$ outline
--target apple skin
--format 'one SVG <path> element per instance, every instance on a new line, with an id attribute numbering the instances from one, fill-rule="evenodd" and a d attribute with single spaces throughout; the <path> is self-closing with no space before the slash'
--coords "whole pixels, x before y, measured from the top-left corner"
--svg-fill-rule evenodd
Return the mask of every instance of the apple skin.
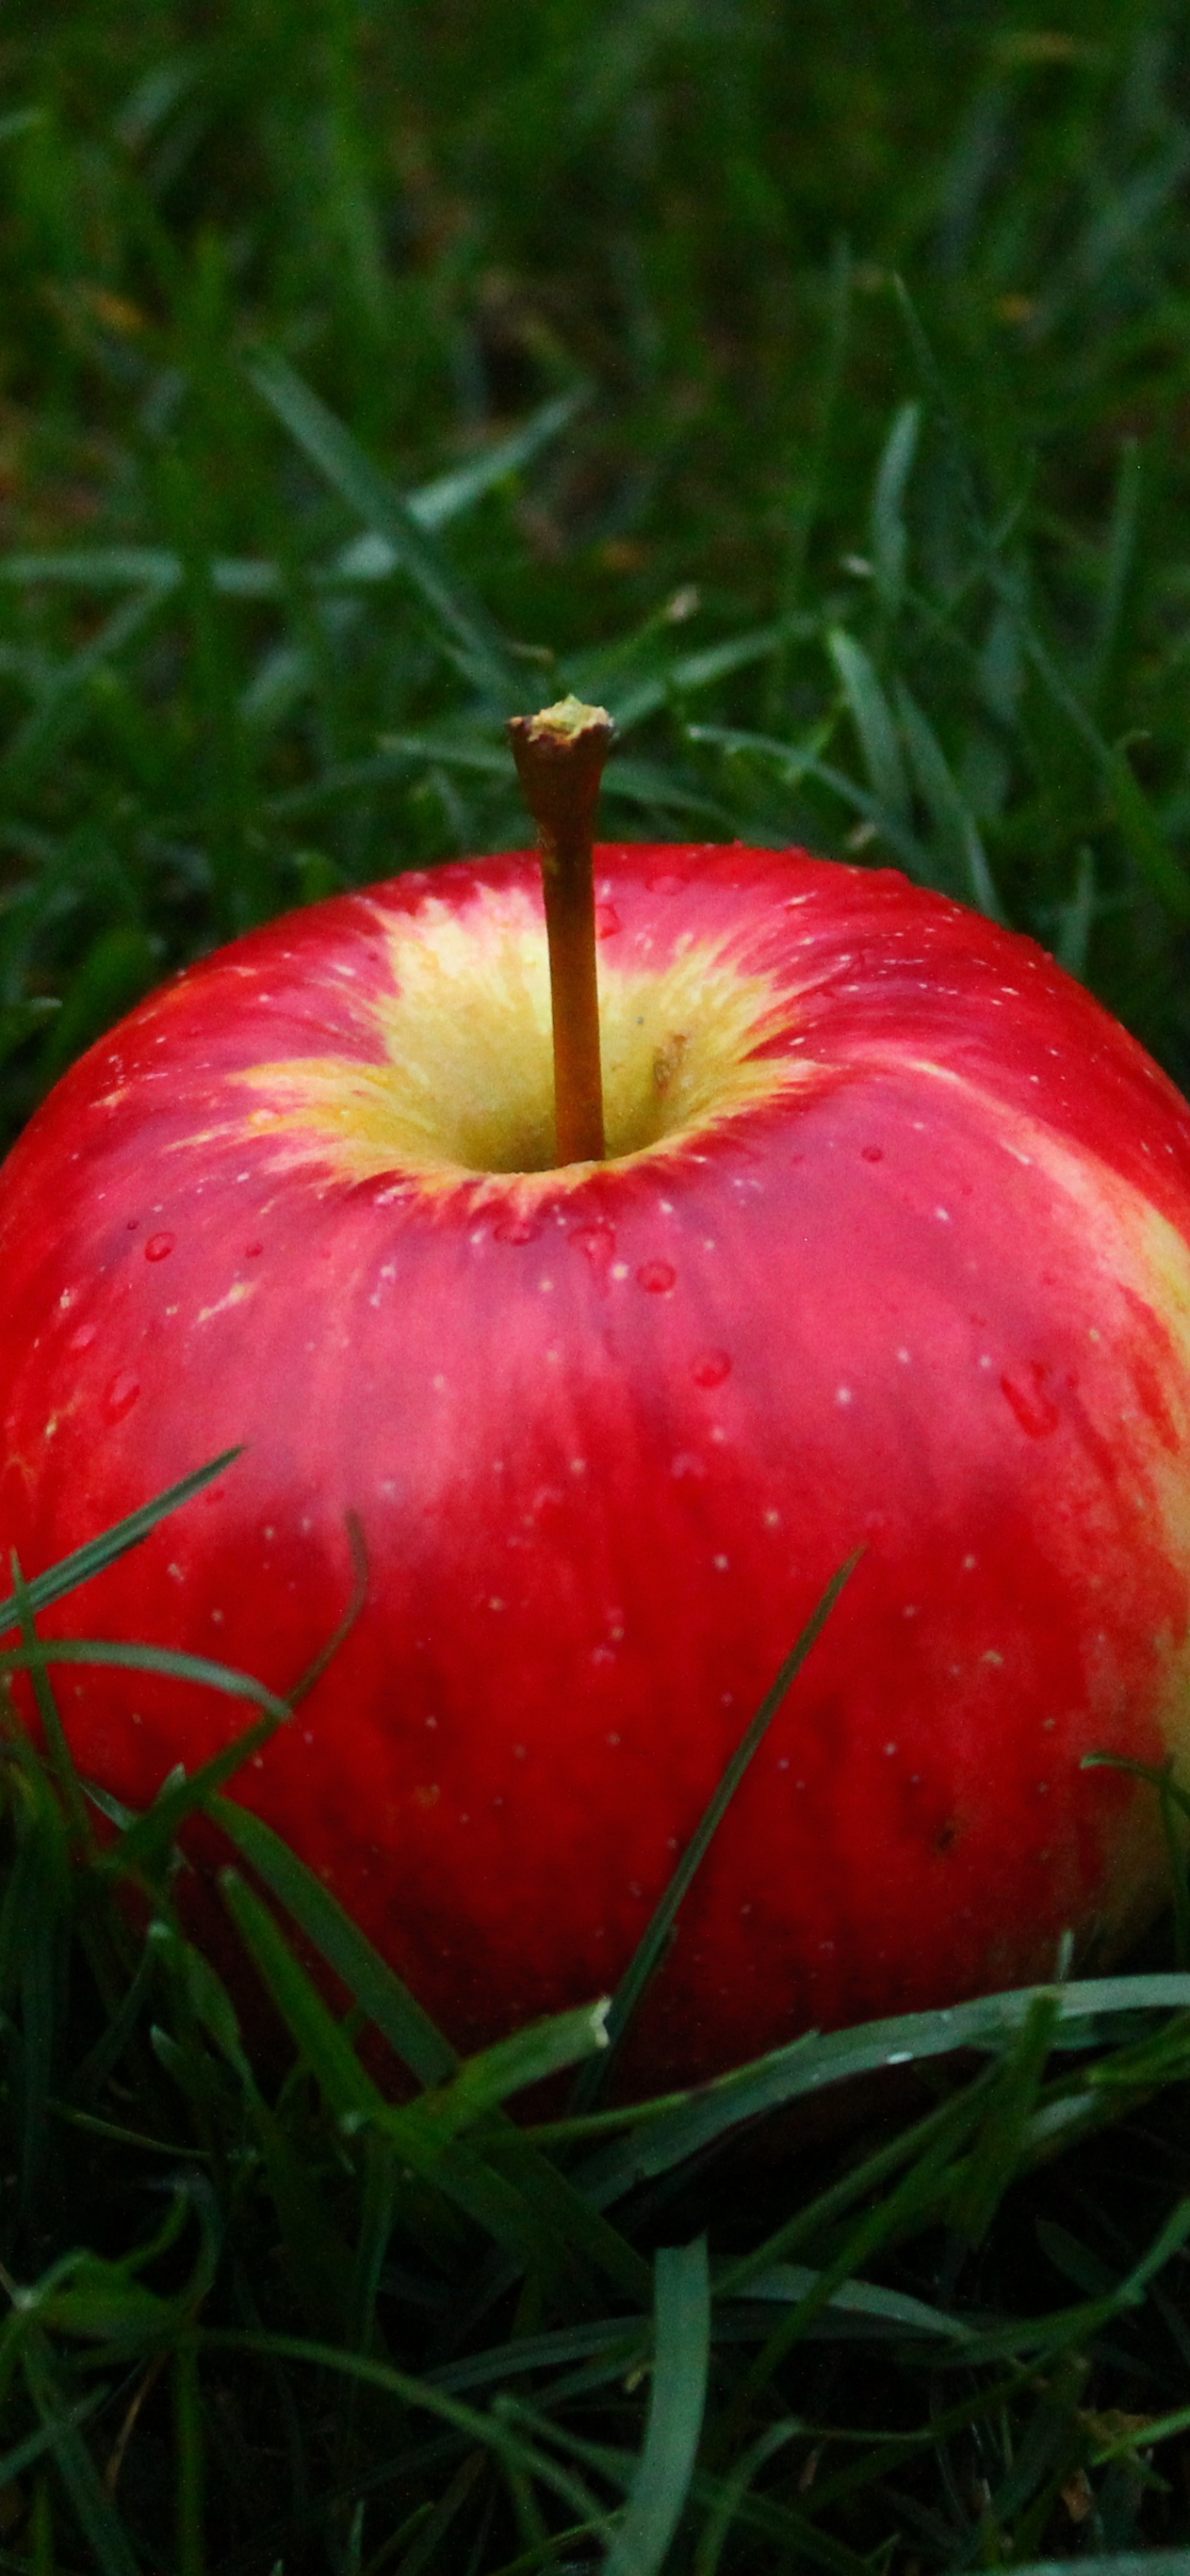
<path id="1" fill-rule="evenodd" d="M 677 1944 L 646 2010 L 636 2081 L 691 2080 L 798 2033 L 1050 1976 L 1066 1929 L 1083 1957 L 1107 1957 L 1158 1902 L 1164 1872 L 1151 1793 L 1080 1759 L 1100 1749 L 1158 1762 L 1184 1746 L 1190 1667 L 1190 1111 L 1140 1047 L 1032 944 L 897 876 L 770 850 L 632 846 L 596 852 L 610 1161 L 550 1170 L 549 1020 L 538 868 L 526 852 L 460 864 L 328 901 L 253 933 L 165 985 L 58 1083 L 0 1174 L 0 1409 L 5 1431 L 0 1534 L 34 1573 L 233 1442 L 243 1457 L 129 1557 L 45 1616 L 47 1634 L 143 1638 L 220 1656 L 288 1692 L 342 1616 L 353 1587 L 347 1516 L 359 1515 L 370 1565 L 366 1605 L 322 1680 L 232 1786 L 316 1868 L 461 2048 L 612 1988 L 749 1719 L 829 1579 L 857 1545 L 864 1555 L 744 1782 L 685 1906 Z M 58 1676 L 61 1708 L 82 1771 L 136 1806 L 239 1730 L 243 1706 L 145 1676 L 73 1667 Z"/>

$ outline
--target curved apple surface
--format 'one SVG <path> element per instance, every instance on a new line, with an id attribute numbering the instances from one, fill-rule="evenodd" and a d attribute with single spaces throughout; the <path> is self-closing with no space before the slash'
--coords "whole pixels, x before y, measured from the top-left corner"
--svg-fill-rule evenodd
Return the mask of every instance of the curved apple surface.
<path id="1" fill-rule="evenodd" d="M 232 1442 L 246 1452 L 218 1483 L 46 1620 L 55 1633 L 149 1638 L 237 1662 L 285 1692 L 341 1617 L 352 1586 L 347 1515 L 361 1519 L 371 1573 L 365 1610 L 312 1696 L 234 1785 L 321 1873 L 460 2045 L 612 1986 L 743 1729 L 829 1578 L 859 1542 L 866 1553 L 738 1795 L 690 1897 L 646 2026 L 650 2077 L 703 2073 L 798 2031 L 1050 1974 L 1062 1931 L 1110 1946 L 1152 1904 L 1162 1874 L 1149 1793 L 1080 1759 L 1097 1748 L 1157 1760 L 1184 1741 L 1190 1660 L 1190 1112 L 1135 1042 L 1031 944 L 891 875 L 732 846 L 597 853 L 608 1162 L 553 1169 L 549 1001 L 537 864 L 523 853 L 453 866 L 326 902 L 247 937 L 163 987 L 67 1075 L 33 1121 L 0 1179 L 2 1537 L 36 1571 Z M 108 1670 L 72 1669 L 59 1692 L 80 1765 L 125 1801 L 146 1803 L 179 1758 L 193 1768 L 243 1722 L 227 1700 Z"/>

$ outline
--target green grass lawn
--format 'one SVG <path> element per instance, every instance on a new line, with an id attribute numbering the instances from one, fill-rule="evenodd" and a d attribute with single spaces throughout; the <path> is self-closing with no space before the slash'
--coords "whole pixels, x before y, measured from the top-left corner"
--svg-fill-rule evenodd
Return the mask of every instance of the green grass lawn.
<path id="1" fill-rule="evenodd" d="M 1190 1085 L 1190 24 L 1171 0 L 502 0 L 8 1 L 0 29 L 0 1109 L 7 1140 L 70 1059 L 170 968 L 268 914 L 403 867 L 525 841 L 503 721 L 572 687 L 617 717 L 604 828 L 625 838 L 747 838 L 894 864 L 1040 937 Z M 465 2067 L 293 1858 L 245 1821 L 228 1906 L 297 2049 L 247 2048 L 224 1989 L 176 1923 L 172 1840 L 195 1783 L 98 1850 L 39 1675 L 50 1760 L 10 1744 L 0 1939 L 0 2570 L 210 2576 L 596 2576 L 930 2576 L 982 2566 L 1190 2567 L 1190 1895 L 1126 1978 L 803 2043 L 694 2097 L 617 2112 L 565 2072 L 597 2060 L 589 2013 L 529 2034 Z M 378 2050 L 422 2088 L 398 2109 L 373 2082 Z M 45 1582 L 6 1606 L 27 1660 Z M 353 2002 L 336 2022 L 306 1970 L 321 1957 Z"/>

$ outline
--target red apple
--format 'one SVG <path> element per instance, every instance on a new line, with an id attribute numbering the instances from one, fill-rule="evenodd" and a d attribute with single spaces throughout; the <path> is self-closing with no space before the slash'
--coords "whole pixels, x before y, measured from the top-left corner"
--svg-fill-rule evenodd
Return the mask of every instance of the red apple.
<path id="1" fill-rule="evenodd" d="M 47 1633 L 145 1638 L 221 1656 L 288 1690 L 341 1616 L 353 1586 L 347 1516 L 360 1516 L 371 1574 L 365 1610 L 310 1699 L 234 1785 L 319 1871 L 460 2045 L 613 1985 L 746 1724 L 830 1577 L 859 1542 L 866 1552 L 721 1828 L 648 2011 L 648 2074 L 691 2077 L 800 2031 L 1049 1975 L 1064 1928 L 1103 1953 L 1155 1902 L 1162 1868 L 1151 1793 L 1081 1758 L 1100 1748 L 1157 1762 L 1184 1742 L 1190 1653 L 1190 1111 L 1137 1045 L 1035 946 L 896 876 L 745 847 L 603 847 L 596 857 L 608 1162 L 553 1168 L 548 980 L 536 860 L 505 854 L 334 899 L 247 936 L 163 987 L 65 1076 L 0 1177 L 2 1539 L 36 1572 L 232 1442 L 245 1455 L 136 1552 L 46 1616 Z M 134 1805 L 228 1740 L 244 1712 L 222 1697 L 104 1668 L 61 1673 L 62 1710 L 82 1769 Z"/>

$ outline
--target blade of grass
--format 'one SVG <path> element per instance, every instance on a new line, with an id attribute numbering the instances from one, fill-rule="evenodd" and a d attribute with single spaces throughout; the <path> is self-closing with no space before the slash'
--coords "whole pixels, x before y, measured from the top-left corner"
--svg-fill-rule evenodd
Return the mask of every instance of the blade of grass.
<path id="1" fill-rule="evenodd" d="M 544 403 L 516 430 L 484 447 L 474 458 L 404 495 L 404 506 L 418 526 L 434 531 L 448 524 L 514 476 L 561 433 L 592 398 L 589 387 L 581 385 Z M 169 547 L 109 546 L 13 551 L 0 557 L 0 583 L 16 587 L 44 585 L 95 590 L 128 587 L 166 592 L 182 585 L 182 557 Z M 312 575 L 316 583 L 339 588 L 387 581 L 402 561 L 398 550 L 383 536 L 371 529 L 348 543 Z M 251 600 L 282 598 L 286 590 L 282 566 L 266 557 L 213 556 L 209 568 L 212 587 L 223 596 Z"/>
<path id="2" fill-rule="evenodd" d="M 975 818 L 956 783 L 935 732 L 904 682 L 897 682 L 896 700 L 901 726 L 920 791 L 933 816 L 935 828 L 962 893 L 989 918 L 999 921 L 1003 916 Z"/>
<path id="3" fill-rule="evenodd" d="M 911 821 L 909 788 L 902 757 L 896 722 L 870 657 L 857 640 L 841 627 L 828 631 L 827 646 L 847 702 L 863 754 L 869 782 L 878 807 L 904 829 Z"/>
<path id="4" fill-rule="evenodd" d="M 559 2168 L 506 2114 L 483 2135 L 485 2163 L 499 2172 L 508 2171 L 528 2203 L 539 2210 L 545 2223 L 578 2262 L 644 2305 L 650 2292 L 649 2266 L 621 2231 L 609 2223 Z M 505 2277 L 487 2278 L 479 2288 L 473 2313 L 477 2319 L 511 2283 Z"/>
<path id="5" fill-rule="evenodd" d="M 687 2246 L 662 2248 L 657 2253 L 652 2387 L 642 2455 L 606 2560 L 606 2576 L 658 2576 L 686 2506 L 701 2434 L 707 2394 L 710 2348 L 710 2298 L 705 2237 Z"/>
<path id="6" fill-rule="evenodd" d="M 1038 1995 L 1015 2042 L 1005 2058 L 952 2209 L 952 2223 L 970 2245 L 983 2239 L 1006 2189 L 1018 2168 L 1021 2147 L 1036 2104 L 1052 2043 L 1057 2016 L 1056 1998 L 1048 1994 Z"/>
<path id="7" fill-rule="evenodd" d="M 243 1451 L 238 1447 L 229 1449 L 162 1492 L 158 1496 L 26 1584 L 27 1608 L 36 1615 L 106 1568 L 148 1536 L 157 1525 L 212 1482 L 238 1459 Z M 20 1624 L 21 1608 L 13 1594 L 0 1603 L 0 1633 Z"/>
<path id="8" fill-rule="evenodd" d="M 1179 921 L 1190 917 L 1190 875 L 1178 858 L 1133 771 L 1124 750 L 1106 742 L 1032 624 L 1027 624 L 1024 631 L 1025 650 L 1047 691 L 1092 758 L 1112 802 L 1123 840 L 1142 878 Z"/>
<path id="9" fill-rule="evenodd" d="M 902 2226 L 917 2233 L 945 2187 L 971 2106 L 970 2097 L 948 2106 L 953 2117 L 939 2121 L 902 2178 L 885 2197 L 860 2215 L 835 2260 L 825 2265 L 802 2296 L 776 2324 L 741 2380 L 718 2437 L 723 2450 L 745 2420 L 752 2404 L 768 2386 L 791 2350 L 835 2295 L 884 2242 L 895 2239 Z"/>
<path id="10" fill-rule="evenodd" d="M 58 2420 L 54 2419 L 26 2437 L 0 2457 L 0 2492 L 9 2489 L 54 2446 L 59 2430 Z M 69 2408 L 67 2421 L 77 2430 L 106 2402 L 107 2391 L 100 2387 L 79 2398 Z"/>
<path id="11" fill-rule="evenodd" d="M 25 2370 L 30 2395 L 47 2432 L 51 2433 L 54 2458 L 64 2486 L 101 2576 L 140 2576 L 140 2561 L 131 2544 L 123 2521 L 107 2493 L 70 2408 L 64 2405 L 46 2340 L 34 2330 L 27 2340 Z"/>
<path id="12" fill-rule="evenodd" d="M 356 2281 L 351 2253 L 332 2214 L 319 2179 L 314 2177 L 284 2123 L 257 2094 L 249 2103 L 250 2126 L 261 2155 L 269 2193 L 296 2294 L 308 2322 L 316 2331 L 341 2337 L 347 2333 L 352 2316 Z"/>
<path id="13" fill-rule="evenodd" d="M 949 2141 L 956 2149 L 977 2126 L 982 2108 L 995 2080 L 991 2070 L 982 2070 L 961 2093 L 945 2098 L 899 2133 L 846 2171 L 778 2225 L 768 2237 L 728 2263 L 715 2282 L 718 2299 L 750 2298 L 754 2285 L 773 2271 L 784 2272 L 788 2255 L 803 2245 L 838 2242 L 838 2231 L 852 2207 L 870 2205 L 897 2173 L 934 2154 L 936 2147 Z M 816 2292 L 822 2284 L 821 2267 L 814 2274 L 812 2286 Z M 850 2289 L 849 2280 L 838 2286 Z"/>
<path id="14" fill-rule="evenodd" d="M 684 727 L 685 738 L 694 743 L 706 743 L 729 755 L 754 758 L 757 763 L 779 768 L 782 787 L 791 791 L 809 774 L 827 746 L 836 728 L 836 717 L 828 714 L 803 740 L 787 743 L 769 735 L 751 733 L 742 729 L 692 723 Z"/>
<path id="15" fill-rule="evenodd" d="M 483 2454 L 477 2451 L 468 2454 L 436 2504 L 426 2510 L 426 2517 L 411 2546 L 393 2566 L 392 2576 L 420 2576 L 420 2571 L 430 2564 L 462 2508 L 469 2498 L 478 2478 L 487 2464 Z M 384 2564 L 384 2560 L 373 2560 L 365 2575 L 370 2576 Z"/>
<path id="16" fill-rule="evenodd" d="M 206 2351 L 239 2351 L 267 2357 L 288 2358 L 335 2377 L 351 2379 L 401 2399 L 411 2410 L 430 2413 L 462 2435 L 471 2447 L 479 2447 L 550 2489 L 561 2501 L 605 2531 L 609 2522 L 583 2484 L 536 2446 L 525 2441 L 505 2418 L 473 2409 L 427 2380 L 360 2354 L 345 2352 L 330 2345 L 288 2335 L 214 2328 L 197 2331 L 200 2348 Z"/>
<path id="17" fill-rule="evenodd" d="M 1133 583 L 1137 550 L 1145 469 L 1145 450 L 1135 437 L 1127 437 L 1121 444 L 1101 597 L 1091 665 L 1086 687 L 1089 710 L 1097 724 L 1104 716 Z"/>
<path id="18" fill-rule="evenodd" d="M 999 2053 L 1028 2017 L 1039 1989 L 1026 1989 L 917 2015 L 904 2016 L 827 2035 L 810 2033 L 766 2057 L 714 2081 L 655 2122 L 644 2118 L 635 2135 L 601 2151 L 574 2172 L 574 2183 L 602 2207 L 643 2183 L 655 2179 L 764 2110 L 812 2096 L 883 2067 L 922 2063 L 972 2048 Z M 1169 2013 L 1190 2010 L 1190 1975 L 1164 1974 L 1072 1983 L 1058 1990 L 1054 2045 L 1081 2049 L 1102 2045 L 1114 2018 L 1140 2012 Z"/>
<path id="19" fill-rule="evenodd" d="M 270 1827 L 249 1810 L 213 1796 L 208 1810 L 283 1906 L 416 2079 L 425 2087 L 442 2083 L 459 2070 L 460 2058 L 401 1980 L 383 1960 L 337 1900 Z"/>
<path id="20" fill-rule="evenodd" d="M 853 812 L 857 814 L 902 861 L 916 882 L 929 886 L 939 882 L 933 856 L 920 838 L 897 818 L 880 798 L 858 785 L 847 773 L 820 759 L 816 734 L 800 744 L 788 745 L 776 739 L 733 728 L 697 725 L 687 728 L 691 740 L 710 743 L 730 752 L 752 753 L 759 759 L 770 760 L 785 771 L 789 785 L 797 785 L 804 777 L 820 783 Z M 833 719 L 826 726 L 827 735 L 834 730 Z"/>
<path id="21" fill-rule="evenodd" d="M 149 586 L 114 610 L 98 633 L 56 671 L 35 707 L 11 737 L 0 759 L 0 777 L 9 798 L 26 795 L 53 758 L 61 756 L 70 740 L 87 721 L 90 703 L 88 692 L 95 675 L 145 633 L 168 600 L 173 585 Z"/>
<path id="22" fill-rule="evenodd" d="M 12 1597 L 18 1609 L 23 1650 L 45 1743 L 72 1833 L 81 1854 L 90 1856 L 94 1847 L 94 1837 L 83 1791 L 49 1678 L 47 1655 L 38 1634 L 29 1589 L 24 1579 L 16 1549 L 10 1551 Z"/>
<path id="23" fill-rule="evenodd" d="M 763 625 L 734 638 L 670 659 L 655 676 L 617 688 L 614 672 L 609 673 L 609 684 L 598 702 L 606 702 L 621 735 L 627 733 L 672 700 L 679 700 L 778 652 L 790 635 L 803 635 L 808 621 L 800 616 Z M 584 660 L 580 666 L 584 689 L 598 685 L 600 663 Z M 568 658 L 562 668 L 569 679 L 574 669 L 574 658 Z"/>
<path id="24" fill-rule="evenodd" d="M 531 2034 L 519 2055 L 496 2053 L 488 2066 L 481 2058 L 462 2070 L 457 2054 L 333 1896 L 259 1818 L 231 1802 L 210 1801 L 212 1815 L 410 2071 L 426 2087 L 446 2087 L 451 2077 L 459 2078 L 459 2100 L 476 2119 L 485 2106 L 474 2099 L 477 2084 L 489 2091 L 491 2109 L 522 2083 L 536 2082 L 558 2059 L 550 2024 Z M 496 2160 L 531 2203 L 535 2201 L 554 2228 L 588 2263 L 639 2296 L 645 2267 L 617 2231 L 600 2218 L 518 2127 L 485 2141 L 486 2158 Z M 578 2036 L 584 2047 L 594 2034 L 589 2015 L 578 2017 Z M 433 2157 L 432 2139 L 427 2137 L 424 2151 Z M 457 2105 L 447 2126 L 458 2126 Z"/>
<path id="25" fill-rule="evenodd" d="M 831 2576 L 870 2576 L 870 2562 L 829 2534 L 818 2530 L 808 2517 L 766 2497 L 745 2493 L 737 2505 L 737 2518 L 745 2528 L 762 2533 L 785 2549 L 831 2571 Z M 543 2438 L 564 2439 L 570 2455 L 619 2483 L 627 2485 L 636 2466 L 632 2456 L 605 2443 L 592 2443 L 552 2425 L 534 2410 L 511 2398 L 505 2401 L 508 2413 Z M 690 2496 L 697 2505 L 715 2505 L 722 2493 L 722 2480 L 696 2465 L 690 2480 Z"/>
<path id="26" fill-rule="evenodd" d="M 252 1701 L 263 1709 L 275 1725 L 291 1715 L 289 1704 L 251 1676 L 212 1660 L 173 1649 L 117 1640 L 38 1639 L 34 1658 L 25 1647 L 0 1650 L 0 1673 L 29 1669 L 31 1660 L 44 1660 L 46 1664 L 93 1665 L 156 1673 L 216 1689 L 231 1697 Z"/>
<path id="27" fill-rule="evenodd" d="M 1134 1759 L 1107 1753 L 1084 1756 L 1080 1768 L 1111 1768 L 1146 1783 L 1158 1797 L 1169 1862 L 1173 1911 L 1175 1967 L 1184 1970 L 1190 1967 L 1190 1870 L 1187 1858 L 1187 1825 L 1190 1821 L 1190 1796 L 1174 1778 L 1174 1756 L 1158 1768 Z"/>
<path id="28" fill-rule="evenodd" d="M 268 1742 L 290 1713 L 287 1703 L 275 1701 L 263 1716 L 188 1777 L 170 1775 L 150 1808 L 140 1813 L 101 1856 L 98 1869 L 107 1877 L 151 1877 L 163 1864 L 183 1824 L 206 1803 L 207 1797 Z"/>
<path id="29" fill-rule="evenodd" d="M 361 2064 L 343 2028 L 315 1989 L 288 1945 L 268 1908 L 233 1868 L 220 1872 L 219 1885 L 226 1907 L 273 2000 L 338 2119 L 354 2114 L 366 2116 L 384 2110 L 383 2096 Z"/>
<path id="30" fill-rule="evenodd" d="M 935 2366 L 940 2369 L 961 2365 L 975 2368 L 1010 2355 L 1017 2358 L 1044 2352 L 1048 2366 L 1065 2350 L 1084 2347 L 1120 2314 L 1142 2305 L 1147 2286 L 1180 2251 L 1190 2236 L 1190 2199 L 1175 2207 L 1149 2248 L 1109 2295 L 1045 2317 L 1015 2321 L 971 2335 L 963 2347 L 938 2353 Z"/>
<path id="31" fill-rule="evenodd" d="M 556 2268 L 558 2250 L 552 2234 L 522 2192 L 452 2135 L 442 2140 L 428 2121 L 417 2119 L 418 2104 L 407 2114 L 391 2109 L 358 2059 L 348 2037 L 292 1953 L 269 1910 L 234 1870 L 222 1871 L 219 1884 L 228 1910 L 264 1983 L 337 2121 L 351 2127 L 365 2121 L 397 2146 L 407 2165 L 445 2193 L 517 2263 L 531 2271 L 544 2259 Z"/>
<path id="32" fill-rule="evenodd" d="M 920 439 L 922 415 L 920 402 L 908 401 L 897 408 L 881 456 L 874 484 L 871 513 L 871 546 L 874 587 L 878 606 L 886 624 L 893 625 L 900 612 L 909 553 L 909 536 L 905 514 L 906 494 Z"/>
<path id="33" fill-rule="evenodd" d="M 1060 932 L 1054 943 L 1054 953 L 1058 963 L 1079 980 L 1087 980 L 1091 935 L 1094 924 L 1098 897 L 1095 853 L 1085 844 L 1078 855 L 1073 891 L 1060 908 Z"/>
<path id="34" fill-rule="evenodd" d="M 592 388 L 582 383 L 544 402 L 517 430 L 481 448 L 475 456 L 405 496 L 409 514 L 425 529 L 436 530 L 468 511 L 477 501 L 512 478 L 559 435 L 592 400 Z M 371 548 L 370 562 L 378 560 L 377 539 L 371 531 L 336 558 L 336 574 L 341 578 L 353 556 L 358 566 L 365 548 Z M 399 558 L 394 548 L 386 547 L 387 569 L 394 569 Z"/>
<path id="35" fill-rule="evenodd" d="M 964 2321 L 915 2297 L 850 2278 L 831 2294 L 829 2308 L 840 2317 L 863 2320 L 878 2331 L 952 2340 L 967 2330 Z M 803 2299 L 818 2288 L 820 2274 L 806 2266 L 779 2264 L 748 2281 L 747 2300 L 789 2303 Z"/>
<path id="36" fill-rule="evenodd" d="M 0 556 L 0 582 L 17 586 L 44 584 L 95 589 L 132 587 L 165 591 L 181 582 L 181 563 L 169 548 L 141 546 L 98 546 L 37 551 L 12 551 Z M 272 566 L 262 568 L 272 575 Z"/>
<path id="37" fill-rule="evenodd" d="M 471 675 L 498 708 L 514 712 L 524 694 L 524 680 L 493 621 L 456 571 L 428 528 L 422 525 L 342 423 L 275 351 L 260 351 L 247 368 L 252 383 L 316 469 L 368 527 L 391 547 L 397 563 L 413 584 L 442 634 L 450 638 Z"/>
<path id="38" fill-rule="evenodd" d="M 730 834 L 735 820 L 729 805 L 679 781 L 660 764 L 630 758 L 613 761 L 601 790 L 605 801 L 626 803 L 650 814 L 689 816 L 721 833 Z"/>
<path id="39" fill-rule="evenodd" d="M 797 2419 L 788 2419 L 769 2427 L 744 2451 L 722 2483 L 719 2497 L 708 2512 L 695 2556 L 693 2576 L 717 2576 L 723 2550 L 744 2499 L 754 2480 L 773 2457 L 793 2439 L 804 2433 L 806 2427 Z"/>
<path id="40" fill-rule="evenodd" d="M 464 2359 L 434 2366 L 428 2374 L 434 2384 L 453 2390 L 496 2384 L 507 2379 L 525 2378 L 539 2370 L 553 2370 L 577 2360 L 608 2358 L 609 2378 L 621 2378 L 628 2367 L 649 2349 L 656 2274 L 650 2264 L 648 2271 L 648 2312 L 638 2317 L 617 2317 L 579 2323 L 536 2336 L 519 2336 Z"/>
<path id="41" fill-rule="evenodd" d="M 679 1910 L 737 1789 L 790 1688 L 806 1660 L 862 1554 L 858 1549 L 832 1578 L 733 1755 L 696 1830 L 686 1848 L 607 2010 L 607 2055 L 590 2061 L 576 2083 L 571 2106 L 576 2114 L 588 2112 L 599 2098 L 635 2012 L 664 1958 Z"/>
<path id="42" fill-rule="evenodd" d="M 607 2047 L 606 2025 L 610 2004 L 605 2000 L 534 2023 L 463 2062 L 448 2081 L 421 2096 L 410 2108 L 378 2113 L 376 2125 L 409 2155 L 416 2137 L 418 2155 L 431 2156 L 513 2097 Z"/>

